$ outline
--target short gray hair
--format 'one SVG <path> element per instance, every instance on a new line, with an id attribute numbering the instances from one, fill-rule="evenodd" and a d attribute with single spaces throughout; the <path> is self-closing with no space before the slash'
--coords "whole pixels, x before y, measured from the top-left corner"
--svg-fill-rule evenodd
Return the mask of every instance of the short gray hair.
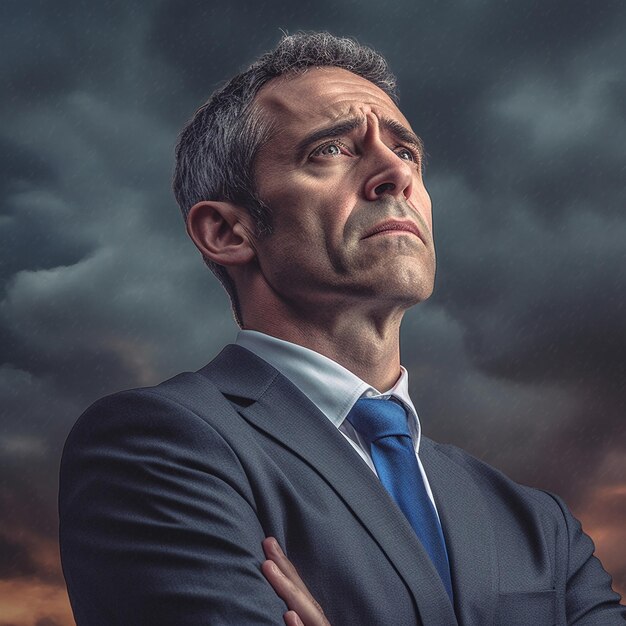
<path id="1" fill-rule="evenodd" d="M 274 50 L 265 53 L 247 69 L 216 90 L 182 130 L 177 143 L 173 188 L 176 199 L 186 220 L 192 206 L 203 200 L 228 201 L 245 208 L 253 219 L 256 236 L 260 238 L 272 233 L 271 210 L 257 195 L 254 177 L 254 162 L 259 149 L 268 139 L 272 129 L 271 120 L 266 120 L 254 106 L 255 97 L 261 88 L 272 79 L 285 75 L 301 73 L 312 67 L 336 67 L 350 71 L 378 86 L 397 103 L 396 81 L 385 60 L 380 54 L 350 38 L 337 37 L 325 32 L 301 32 L 291 35 L 284 34 Z M 229 295 L 235 318 L 239 326 L 243 325 L 239 301 L 234 283 L 226 268 L 205 257 L 204 261 L 217 277 Z"/>

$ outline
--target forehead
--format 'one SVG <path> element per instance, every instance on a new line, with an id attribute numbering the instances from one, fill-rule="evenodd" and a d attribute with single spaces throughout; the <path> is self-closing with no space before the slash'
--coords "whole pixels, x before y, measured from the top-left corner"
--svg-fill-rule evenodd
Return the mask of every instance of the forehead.
<path id="1" fill-rule="evenodd" d="M 352 115 L 361 117 L 372 112 L 376 117 L 396 120 L 409 129 L 409 123 L 388 95 L 381 89 L 369 81 L 347 70 L 331 67 L 309 68 L 301 74 L 283 76 L 272 80 L 261 89 L 256 98 L 256 102 L 263 114 L 276 126 L 279 133 L 308 129 Z"/>

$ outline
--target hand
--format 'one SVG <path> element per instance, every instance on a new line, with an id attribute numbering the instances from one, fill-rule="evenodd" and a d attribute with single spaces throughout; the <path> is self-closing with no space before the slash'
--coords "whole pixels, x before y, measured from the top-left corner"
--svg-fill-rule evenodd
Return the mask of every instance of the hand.
<path id="1" fill-rule="evenodd" d="M 293 564 L 287 559 L 275 538 L 267 537 L 262 543 L 265 554 L 268 560 L 264 561 L 261 567 L 263 573 L 277 594 L 287 604 L 289 611 L 284 615 L 285 625 L 290 626 L 330 626 L 321 607 L 313 597 L 298 574 Z"/>

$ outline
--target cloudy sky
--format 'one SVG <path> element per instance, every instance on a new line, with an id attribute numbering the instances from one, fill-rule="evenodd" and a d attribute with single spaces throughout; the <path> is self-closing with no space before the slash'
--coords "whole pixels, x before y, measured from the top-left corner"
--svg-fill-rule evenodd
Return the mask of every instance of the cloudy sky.
<path id="1" fill-rule="evenodd" d="M 56 476 L 63 442 L 77 416 L 99 396 L 125 388 L 153 384 L 180 371 L 200 368 L 237 332 L 225 296 L 189 241 L 169 187 L 177 132 L 215 87 L 278 40 L 281 30 L 320 29 L 354 36 L 384 53 L 399 79 L 402 109 L 425 142 L 429 158 L 425 179 L 434 203 L 439 270 L 434 297 L 405 316 L 401 356 L 410 373 L 412 395 L 427 435 L 462 446 L 523 482 L 560 493 L 582 521 L 618 590 L 626 592 L 626 219 L 624 185 L 626 133 L 626 4 L 618 0 L 450 0 L 445 2 L 350 0 L 290 2 L 233 0 L 133 2 L 44 2 L 4 0 L 0 5 L 2 100 L 0 104 L 0 463 L 0 626 L 63 626 L 72 624 L 57 554 Z"/>

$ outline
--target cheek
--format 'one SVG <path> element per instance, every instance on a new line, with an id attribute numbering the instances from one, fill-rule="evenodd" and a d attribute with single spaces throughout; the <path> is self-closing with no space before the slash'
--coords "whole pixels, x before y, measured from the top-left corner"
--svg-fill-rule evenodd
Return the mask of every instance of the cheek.
<path id="1" fill-rule="evenodd" d="M 269 241 L 271 248 L 270 254 L 281 257 L 283 263 L 294 266 L 299 265 L 307 259 L 319 258 L 326 247 L 326 240 L 329 235 L 326 228 L 327 220 L 319 208 L 312 203 L 308 204 L 302 203 L 301 198 L 287 196 L 282 198 L 279 206 L 269 206 L 273 212 L 274 232 Z"/>
<path id="2" fill-rule="evenodd" d="M 320 215 L 316 208 L 310 205 L 304 205 L 295 198 L 286 197 L 279 207 L 271 207 L 274 211 L 274 219 L 275 233 L 283 239 L 285 238 L 300 242 L 299 245 L 305 244 L 311 237 L 316 237 L 319 230 L 321 222 Z"/>
<path id="3" fill-rule="evenodd" d="M 355 203 L 355 198 L 349 198 L 339 189 L 327 188 L 323 190 L 318 189 L 311 189 L 301 186 L 297 191 L 283 192 L 278 203 L 269 203 L 272 212 L 275 231 L 292 237 L 301 241 L 303 245 L 311 245 L 322 240 L 334 240 L 342 237 L 343 226 L 349 217 Z"/>
<path id="4" fill-rule="evenodd" d="M 260 192 L 261 197 L 268 205 L 273 215 L 274 230 L 281 240 L 289 240 L 288 246 L 292 251 L 295 245 L 311 253 L 314 248 L 319 255 L 343 245 L 345 225 L 359 200 L 353 186 L 343 171 L 338 177 L 327 171 L 325 176 L 312 176 L 302 172 L 284 171 L 281 176 L 272 176 L 267 179 L 273 181 L 272 185 L 264 185 Z"/>

